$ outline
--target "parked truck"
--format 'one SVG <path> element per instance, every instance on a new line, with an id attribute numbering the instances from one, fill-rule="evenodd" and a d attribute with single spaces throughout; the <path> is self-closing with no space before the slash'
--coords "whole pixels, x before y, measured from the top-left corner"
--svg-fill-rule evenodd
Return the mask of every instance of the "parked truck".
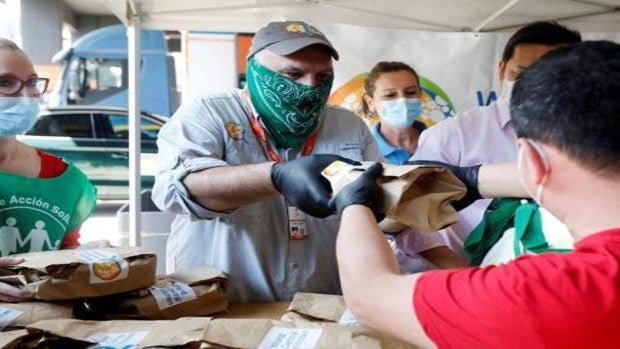
<path id="1" fill-rule="evenodd" d="M 61 51 L 54 56 L 53 61 L 62 65 L 62 73 L 56 88 L 49 100 L 49 106 L 88 105 L 109 106 L 127 108 L 128 92 L 128 62 L 126 29 L 122 24 L 98 29 L 87 34 L 75 41 L 70 49 Z M 169 116 L 178 108 L 179 101 L 173 57 L 168 54 L 164 32 L 155 30 L 141 30 L 141 109 L 145 112 Z"/>

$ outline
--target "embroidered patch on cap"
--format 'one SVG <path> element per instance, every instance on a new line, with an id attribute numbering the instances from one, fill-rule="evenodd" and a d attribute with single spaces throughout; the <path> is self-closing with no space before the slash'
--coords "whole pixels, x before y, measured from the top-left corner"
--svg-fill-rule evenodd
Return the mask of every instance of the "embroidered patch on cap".
<path id="1" fill-rule="evenodd" d="M 288 32 L 295 32 L 293 33 L 303 32 L 305 33 L 309 31 L 303 24 L 297 23 L 292 23 L 285 27 L 285 30 Z"/>
<path id="2" fill-rule="evenodd" d="M 239 140 L 243 139 L 245 131 L 245 130 L 240 124 L 232 122 L 228 122 L 225 126 L 227 132 L 229 136 L 230 137 L 235 140 Z"/>

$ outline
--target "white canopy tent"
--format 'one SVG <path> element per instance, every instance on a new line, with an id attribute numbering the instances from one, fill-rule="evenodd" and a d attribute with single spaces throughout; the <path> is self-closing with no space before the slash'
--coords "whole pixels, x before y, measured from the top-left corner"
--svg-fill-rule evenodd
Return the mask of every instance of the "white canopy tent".
<path id="1" fill-rule="evenodd" d="M 112 12 L 126 24 L 130 24 L 130 13 L 128 9 L 135 8 L 140 15 L 142 27 L 155 29 L 253 32 L 266 23 L 273 20 L 298 19 L 314 23 L 324 22 L 349 24 L 373 27 L 408 29 L 427 31 L 494 31 L 511 30 L 534 20 L 555 20 L 580 30 L 590 32 L 620 30 L 620 0 L 614 0 L 173 0 L 101 0 Z"/>
<path id="2" fill-rule="evenodd" d="M 620 0 L 173 0 L 99 0 L 128 27 L 129 45 L 129 88 L 130 200 L 130 241 L 132 245 L 140 245 L 140 136 L 139 65 L 140 29 L 189 30 L 236 32 L 254 32 L 269 21 L 293 19 L 303 20 L 318 26 L 322 23 L 334 23 L 364 26 L 425 31 L 456 32 L 484 32 L 511 31 L 529 22 L 540 20 L 553 20 L 585 32 L 620 32 Z"/>

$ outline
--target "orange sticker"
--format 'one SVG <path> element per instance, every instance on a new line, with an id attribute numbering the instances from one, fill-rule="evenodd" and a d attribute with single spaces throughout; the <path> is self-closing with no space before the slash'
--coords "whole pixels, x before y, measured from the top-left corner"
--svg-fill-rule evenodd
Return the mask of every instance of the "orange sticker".
<path id="1" fill-rule="evenodd" d="M 106 281 L 110 281 L 115 279 L 119 276 L 122 271 L 122 269 L 118 261 L 111 259 L 107 260 L 103 260 L 93 263 L 93 271 L 96 276 L 102 280 Z"/>

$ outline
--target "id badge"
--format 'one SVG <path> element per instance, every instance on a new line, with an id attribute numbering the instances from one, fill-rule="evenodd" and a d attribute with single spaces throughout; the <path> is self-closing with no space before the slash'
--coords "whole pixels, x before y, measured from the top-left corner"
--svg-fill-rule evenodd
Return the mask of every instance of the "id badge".
<path id="1" fill-rule="evenodd" d="M 289 230 L 289 238 L 292 240 L 304 240 L 309 238 L 307 229 L 307 225 L 306 214 L 297 208 L 296 207 L 288 206 Z"/>

